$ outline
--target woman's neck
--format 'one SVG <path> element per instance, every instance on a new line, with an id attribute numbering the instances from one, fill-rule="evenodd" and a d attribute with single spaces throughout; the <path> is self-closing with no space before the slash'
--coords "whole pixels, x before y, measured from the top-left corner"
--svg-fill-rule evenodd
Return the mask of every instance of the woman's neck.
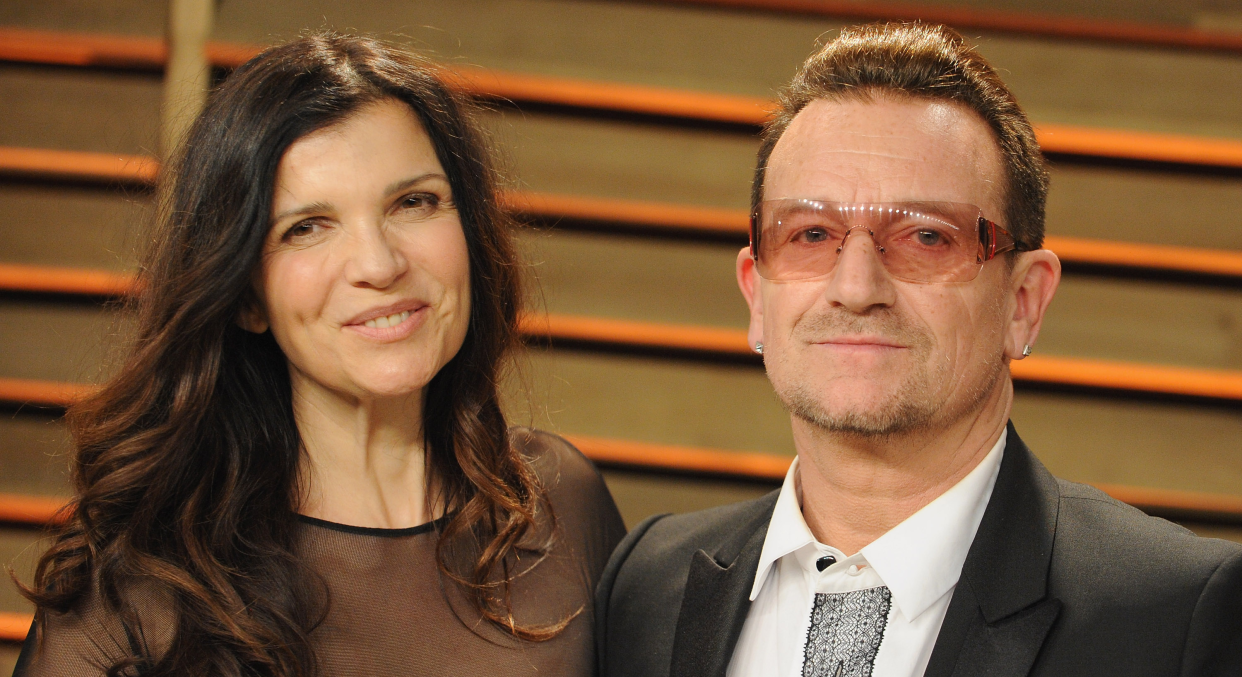
<path id="1" fill-rule="evenodd" d="M 421 414 L 423 391 L 392 398 L 360 398 L 328 389 L 300 375 L 293 375 L 293 411 L 306 454 L 301 472 L 305 488 L 300 512 L 311 517 L 352 526 L 383 528 L 403 528 L 423 524 L 437 517 L 440 511 L 428 505 L 428 486 Z"/>

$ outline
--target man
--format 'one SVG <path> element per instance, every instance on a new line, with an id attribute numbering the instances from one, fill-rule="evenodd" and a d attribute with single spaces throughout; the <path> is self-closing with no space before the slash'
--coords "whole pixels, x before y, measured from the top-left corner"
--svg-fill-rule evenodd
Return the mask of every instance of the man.
<path id="1" fill-rule="evenodd" d="M 1020 440 L 1009 419 L 1013 393 L 1008 362 L 1029 355 L 1061 275 L 1057 257 L 1041 247 L 1047 179 L 1031 127 L 1008 90 L 984 60 L 949 29 L 914 24 L 851 28 L 810 58 L 782 97 L 782 110 L 764 132 L 754 186 L 751 246 L 739 254 L 736 275 L 751 312 L 749 336 L 791 418 L 797 456 L 780 491 L 753 501 L 687 515 L 657 516 L 639 525 L 616 550 L 596 594 L 600 665 L 604 677 L 1016 675 L 1242 675 L 1242 545 L 1200 538 L 1169 522 L 1149 517 L 1091 488 L 1053 478 Z"/>

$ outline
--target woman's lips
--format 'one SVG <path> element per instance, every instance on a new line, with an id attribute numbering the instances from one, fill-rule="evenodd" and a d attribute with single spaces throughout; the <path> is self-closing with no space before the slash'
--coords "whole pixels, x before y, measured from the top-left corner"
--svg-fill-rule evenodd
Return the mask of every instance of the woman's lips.
<path id="1" fill-rule="evenodd" d="M 409 308 L 394 309 L 390 312 L 376 316 L 374 311 L 359 317 L 370 316 L 345 325 L 344 329 L 374 341 L 385 342 L 399 341 L 411 335 L 425 322 L 431 307 L 424 304 Z M 390 309 L 382 309 L 386 312 Z"/>

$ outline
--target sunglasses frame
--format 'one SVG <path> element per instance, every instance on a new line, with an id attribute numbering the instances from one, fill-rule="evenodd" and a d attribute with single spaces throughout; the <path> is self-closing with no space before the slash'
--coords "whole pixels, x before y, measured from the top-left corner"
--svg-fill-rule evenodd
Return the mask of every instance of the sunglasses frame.
<path id="1" fill-rule="evenodd" d="M 977 224 L 979 236 L 979 245 L 976 256 L 976 263 L 981 266 L 1001 254 L 1011 251 L 1022 251 L 1014 236 L 1004 228 L 980 215 Z M 749 222 L 749 247 L 752 260 L 758 265 L 758 247 L 760 236 L 760 214 L 758 206 L 751 212 Z M 823 200 L 807 200 L 814 202 L 834 202 Z"/>

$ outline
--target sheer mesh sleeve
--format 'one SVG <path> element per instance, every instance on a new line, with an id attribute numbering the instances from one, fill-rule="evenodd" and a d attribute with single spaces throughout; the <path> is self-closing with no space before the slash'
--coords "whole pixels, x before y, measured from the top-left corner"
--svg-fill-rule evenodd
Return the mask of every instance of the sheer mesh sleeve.
<path id="1" fill-rule="evenodd" d="M 13 677 L 88 677 L 94 675 L 105 675 L 110 668 L 128 659 L 157 656 L 170 645 L 173 622 L 170 604 L 148 586 L 130 586 L 127 595 L 141 621 L 128 624 L 122 622 L 118 614 L 106 607 L 96 587 L 73 611 L 62 614 L 48 612 L 42 635 L 37 644 L 31 636 L 25 641 Z M 133 669 L 126 674 L 138 674 Z"/>

